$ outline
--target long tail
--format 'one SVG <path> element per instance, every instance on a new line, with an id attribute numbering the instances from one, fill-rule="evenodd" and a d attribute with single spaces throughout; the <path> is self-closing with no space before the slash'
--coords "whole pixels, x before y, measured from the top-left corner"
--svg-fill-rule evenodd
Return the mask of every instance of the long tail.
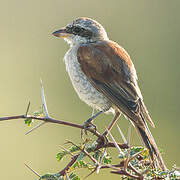
<path id="1" fill-rule="evenodd" d="M 142 128 L 135 125 L 135 126 L 143 141 L 146 147 L 148 148 L 150 156 L 151 156 L 152 161 L 157 163 L 157 166 L 163 170 L 167 170 L 167 169 L 163 160 L 157 146 L 153 137 L 147 125 L 147 124 L 144 125 L 146 126 Z"/>

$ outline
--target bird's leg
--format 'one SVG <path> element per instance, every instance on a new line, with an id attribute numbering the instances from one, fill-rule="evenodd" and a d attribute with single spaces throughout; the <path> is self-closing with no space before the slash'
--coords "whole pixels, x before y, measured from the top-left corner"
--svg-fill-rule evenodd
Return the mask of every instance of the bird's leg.
<path id="1" fill-rule="evenodd" d="M 86 123 L 90 123 L 98 116 L 103 113 L 107 111 L 108 110 L 102 110 L 104 111 L 100 111 L 95 114 L 91 114 L 93 115 L 86 121 L 84 122 Z"/>
<path id="2" fill-rule="evenodd" d="M 93 108 L 91 116 L 92 117 L 88 119 L 88 120 L 84 122 L 85 131 L 86 135 L 87 133 L 86 129 L 91 126 L 92 127 L 95 129 L 96 132 L 96 127 L 92 122 L 92 120 L 95 119 L 94 115 L 95 115 L 95 109 Z M 99 113 L 96 114 L 97 115 L 96 118 L 98 115 L 97 114 Z M 93 116 L 94 118 L 92 119 Z"/>
<path id="3" fill-rule="evenodd" d="M 96 129 L 96 127 L 92 122 L 91 118 L 96 114 L 95 113 L 95 108 L 93 108 L 91 116 L 92 117 L 88 119 L 84 124 L 87 123 L 88 127 L 90 124 L 93 128 L 94 126 L 95 131 Z M 91 120 L 91 122 L 86 122 L 89 120 L 90 121 Z M 96 118 L 98 116 L 97 114 Z M 87 133 L 87 132 L 86 131 L 86 133 Z"/>
<path id="4" fill-rule="evenodd" d="M 104 132 L 102 135 L 102 137 L 100 141 L 102 142 L 100 143 L 106 144 L 108 142 L 108 138 L 107 137 L 112 128 L 117 121 L 121 114 L 119 111 L 117 111 L 113 119 L 110 123 L 108 127 Z"/>
<path id="5" fill-rule="evenodd" d="M 96 132 L 96 127 L 93 123 L 92 125 L 92 122 L 96 117 L 109 110 L 110 109 L 105 109 L 96 113 L 95 115 L 94 112 L 94 108 L 92 114 L 92 115 L 89 119 L 84 122 L 84 125 L 83 123 L 85 133 L 87 134 L 87 130 L 86 132 L 87 128 L 92 127 L 95 129 Z"/>
<path id="6" fill-rule="evenodd" d="M 91 116 L 93 116 L 95 112 L 95 108 L 93 108 Z"/>

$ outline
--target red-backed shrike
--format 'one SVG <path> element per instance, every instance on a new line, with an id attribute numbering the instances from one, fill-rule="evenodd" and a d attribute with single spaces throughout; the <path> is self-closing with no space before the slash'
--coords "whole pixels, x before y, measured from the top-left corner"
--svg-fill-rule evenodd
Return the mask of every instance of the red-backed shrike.
<path id="1" fill-rule="evenodd" d="M 149 149 L 150 155 L 153 161 L 155 160 L 161 169 L 165 170 L 166 168 L 154 139 L 147 125 L 146 120 L 154 127 L 154 125 L 143 101 L 142 95 L 138 86 L 136 71 L 128 53 L 120 46 L 116 43 L 110 40 L 109 39 L 105 30 L 99 23 L 92 19 L 83 17 L 75 20 L 63 28 L 53 33 L 53 35 L 63 38 L 70 44 L 70 48 L 64 58 L 66 69 L 69 75 L 73 85 L 80 99 L 95 109 L 100 110 L 99 114 L 103 112 L 112 112 L 115 116 L 108 128 L 109 131 L 120 115 L 122 113 L 130 120 L 137 130 L 147 148 Z"/>

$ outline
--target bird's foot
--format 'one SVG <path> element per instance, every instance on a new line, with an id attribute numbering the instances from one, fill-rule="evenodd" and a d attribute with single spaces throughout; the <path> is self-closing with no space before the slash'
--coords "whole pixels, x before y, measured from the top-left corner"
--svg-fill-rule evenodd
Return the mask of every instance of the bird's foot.
<path id="1" fill-rule="evenodd" d="M 97 139 L 97 143 L 102 146 L 106 146 L 108 143 L 109 142 L 106 131 L 101 135 L 102 136 Z"/>
<path id="2" fill-rule="evenodd" d="M 83 129 L 81 131 L 81 137 L 82 139 L 84 132 L 87 136 L 87 130 L 90 129 L 92 129 L 95 133 L 97 129 L 96 127 L 97 126 L 92 123 L 92 118 L 89 118 L 88 120 L 84 122 L 83 127 Z"/>

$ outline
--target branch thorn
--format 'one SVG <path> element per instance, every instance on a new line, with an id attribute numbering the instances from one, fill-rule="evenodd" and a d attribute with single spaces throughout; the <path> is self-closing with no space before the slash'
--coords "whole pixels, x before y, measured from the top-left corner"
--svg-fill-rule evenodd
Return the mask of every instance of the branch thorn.
<path id="1" fill-rule="evenodd" d="M 111 133 L 109 131 L 109 134 L 114 144 L 118 151 L 120 155 L 124 155 L 124 154 L 121 149 L 118 145 Z M 108 130 L 107 129 L 107 131 L 108 131 Z"/>
<path id="2" fill-rule="evenodd" d="M 117 126 L 118 130 L 125 144 L 129 144 L 128 143 L 123 133 L 118 125 Z"/>
<path id="3" fill-rule="evenodd" d="M 45 118 L 50 118 L 49 115 L 46 101 L 45 96 L 43 85 L 41 77 L 40 79 L 41 92 L 41 96 L 44 109 L 45 114 Z M 37 129 L 46 123 L 46 121 L 40 123 L 39 124 L 32 128 L 28 131 L 24 134 L 26 135 L 29 134 L 33 131 Z M 30 104 L 30 101 L 28 105 L 27 112 L 28 112 Z"/>
<path id="4" fill-rule="evenodd" d="M 29 111 L 30 105 L 30 101 L 29 101 L 26 111 L 25 116 L 27 117 Z"/>
<path id="5" fill-rule="evenodd" d="M 24 163 L 27 168 L 33 172 L 33 173 L 39 177 L 41 177 L 39 174 L 28 165 L 25 163 Z"/>

